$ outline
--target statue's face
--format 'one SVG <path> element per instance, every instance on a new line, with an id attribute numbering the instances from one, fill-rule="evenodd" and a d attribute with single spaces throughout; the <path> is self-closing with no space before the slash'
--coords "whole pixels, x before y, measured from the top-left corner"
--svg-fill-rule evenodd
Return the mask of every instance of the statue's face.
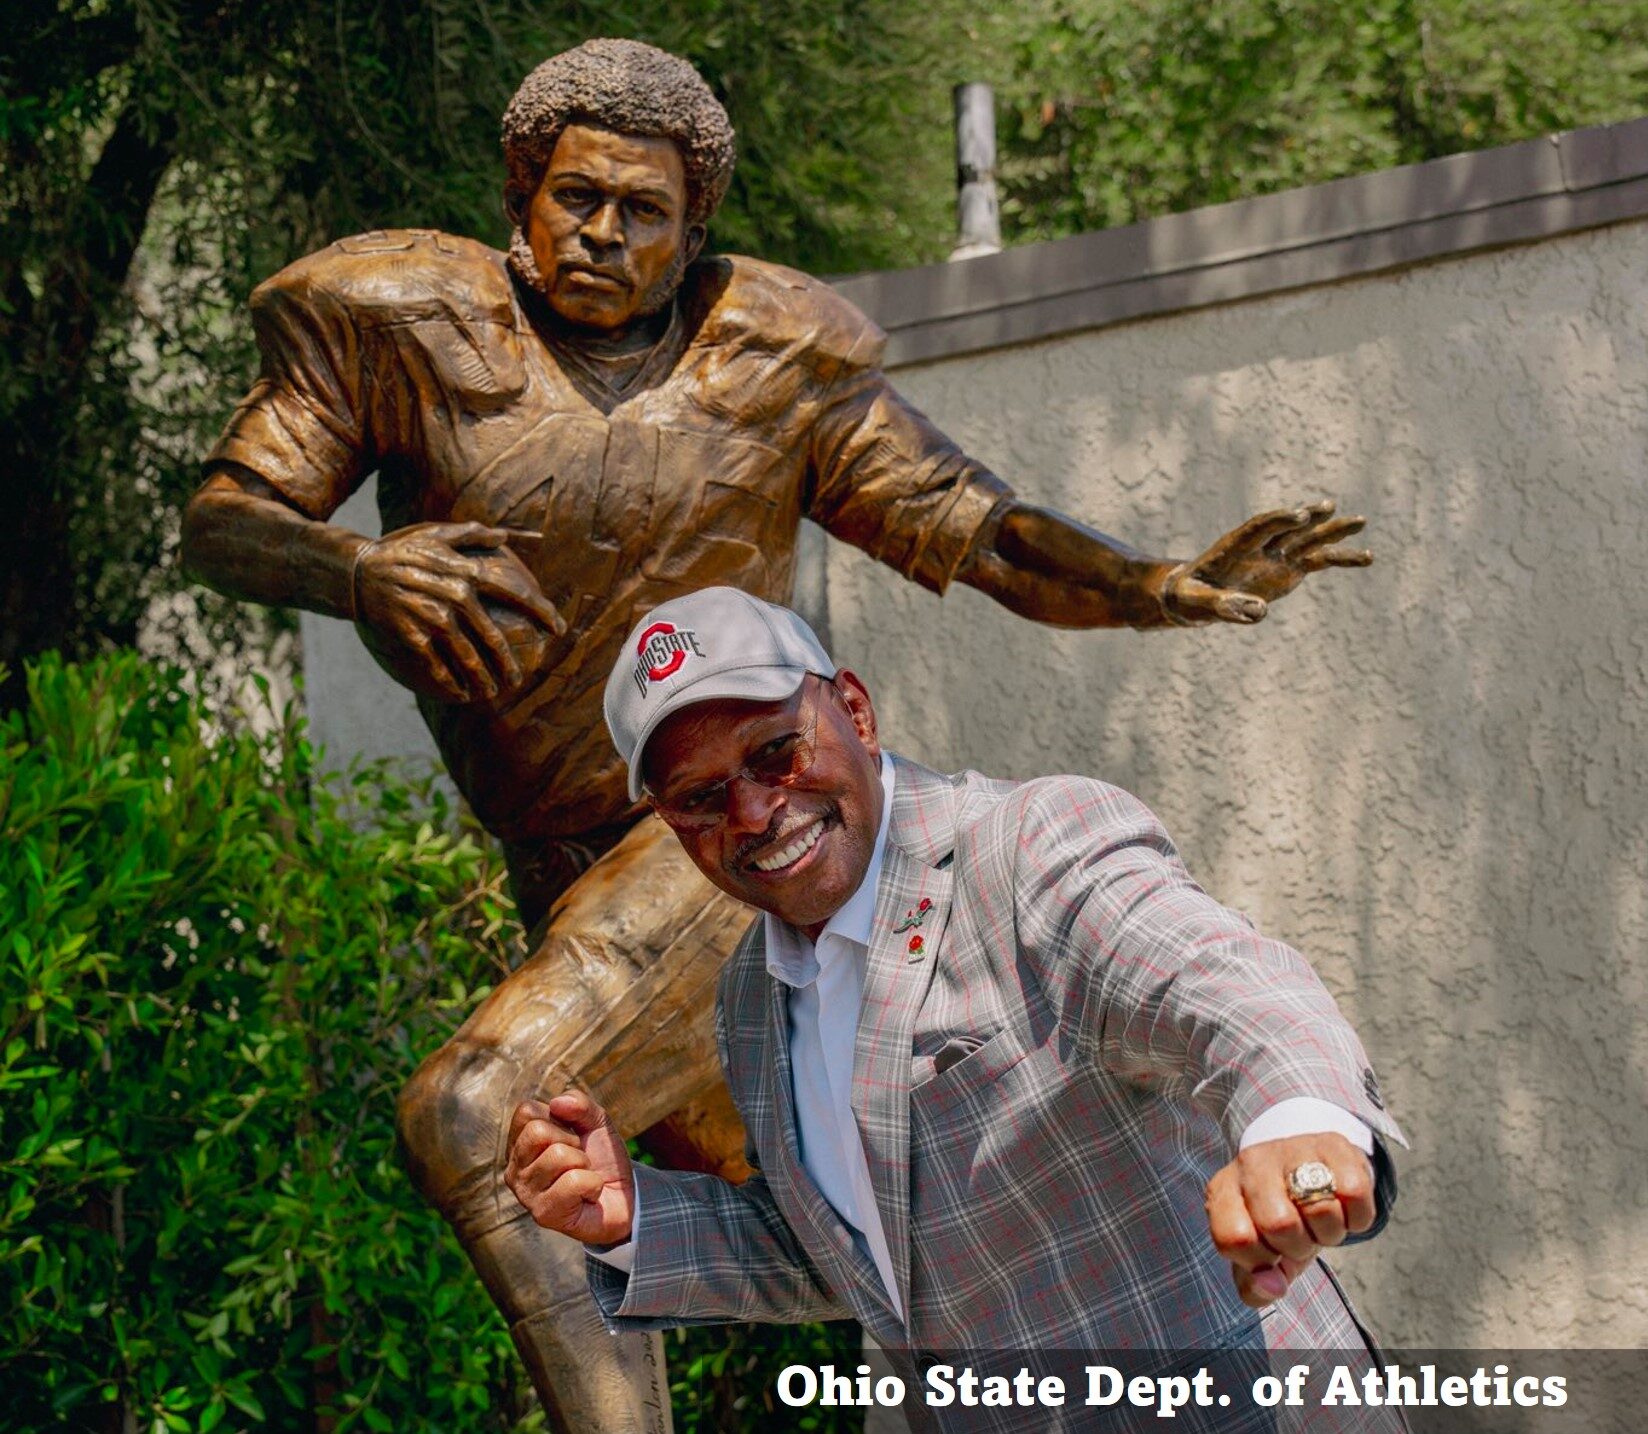
<path id="1" fill-rule="evenodd" d="M 617 330 L 666 304 L 679 282 L 683 267 L 702 239 L 702 228 L 686 226 L 687 192 L 680 152 L 669 139 L 628 135 L 576 123 L 562 131 L 526 215 L 525 234 L 544 283 L 545 296 L 556 313 L 570 324 L 603 331 Z"/>

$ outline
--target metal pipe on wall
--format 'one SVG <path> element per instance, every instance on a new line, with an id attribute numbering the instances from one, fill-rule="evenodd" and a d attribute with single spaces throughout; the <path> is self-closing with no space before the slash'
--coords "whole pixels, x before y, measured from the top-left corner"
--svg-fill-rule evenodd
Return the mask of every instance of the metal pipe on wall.
<path id="1" fill-rule="evenodd" d="M 953 261 L 999 252 L 1002 246 L 995 178 L 996 142 L 992 86 L 973 81 L 956 86 L 954 92 L 958 195 L 958 241 L 949 258 Z"/>

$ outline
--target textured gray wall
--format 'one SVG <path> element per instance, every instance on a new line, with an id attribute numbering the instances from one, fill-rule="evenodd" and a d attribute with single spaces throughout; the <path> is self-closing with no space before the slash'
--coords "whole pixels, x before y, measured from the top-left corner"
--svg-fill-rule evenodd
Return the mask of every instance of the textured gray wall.
<path id="1" fill-rule="evenodd" d="M 1382 1240 L 1339 1261 L 1377 1329 L 1394 1344 L 1567 1346 L 1648 1344 L 1648 1029 L 1639 1017 L 1648 989 L 1648 771 L 1643 710 L 1648 691 L 1648 224 L 1633 223 L 1511 250 L 900 371 L 895 380 L 939 424 L 1033 499 L 1065 509 L 1148 550 L 1186 556 L 1252 511 L 1325 495 L 1369 516 L 1374 569 L 1316 577 L 1255 629 L 1073 635 L 1032 629 L 960 586 L 940 603 L 848 550 L 832 546 L 828 581 L 835 654 L 867 677 L 892 745 L 943 768 L 972 764 L 1006 776 L 1082 770 L 1127 786 L 1158 810 L 1206 887 L 1309 955 L 1366 1038 L 1391 1103 L 1412 1139 L 1397 1220 Z"/>
<path id="2" fill-rule="evenodd" d="M 418 712 L 413 697 L 377 666 L 348 622 L 304 612 L 300 616 L 306 707 L 312 739 L 322 748 L 326 766 L 345 770 L 353 761 L 391 758 L 407 762 L 420 774 L 439 763 L 438 751 Z M 382 532 L 376 505 L 376 477 L 370 477 L 333 516 L 333 523 L 371 537 Z"/>

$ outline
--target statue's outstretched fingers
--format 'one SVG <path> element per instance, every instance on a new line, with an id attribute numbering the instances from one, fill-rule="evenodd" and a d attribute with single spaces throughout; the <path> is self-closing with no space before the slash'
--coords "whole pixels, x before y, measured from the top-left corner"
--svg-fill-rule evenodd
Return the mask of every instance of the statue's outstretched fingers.
<path id="1" fill-rule="evenodd" d="M 1370 550 L 1339 547 L 1331 547 L 1323 549 L 1312 549 L 1297 559 L 1297 565 L 1307 573 L 1316 572 L 1329 567 L 1364 567 L 1373 564 L 1374 556 Z"/>
<path id="2" fill-rule="evenodd" d="M 1221 620 L 1234 623 L 1249 625 L 1262 621 L 1268 611 L 1268 605 L 1263 599 L 1251 594 L 1238 591 L 1226 591 L 1214 603 L 1214 611 Z"/>
<path id="3" fill-rule="evenodd" d="M 1293 557 L 1302 555 L 1310 549 L 1338 543 L 1360 532 L 1366 525 L 1365 517 L 1348 516 L 1317 523 L 1285 537 L 1276 544 L 1278 549 L 1284 556 Z"/>
<path id="4" fill-rule="evenodd" d="M 1311 510 L 1306 506 L 1291 509 L 1273 510 L 1251 517 L 1215 541 L 1192 565 L 1194 571 L 1215 573 L 1227 561 L 1261 551 L 1275 539 L 1303 527 L 1311 521 Z"/>

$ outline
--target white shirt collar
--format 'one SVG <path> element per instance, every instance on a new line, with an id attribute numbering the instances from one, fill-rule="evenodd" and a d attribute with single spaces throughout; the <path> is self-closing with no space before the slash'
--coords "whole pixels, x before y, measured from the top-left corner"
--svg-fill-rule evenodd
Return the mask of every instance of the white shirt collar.
<path id="1" fill-rule="evenodd" d="M 817 979 L 819 972 L 818 948 L 835 947 L 832 937 L 867 947 L 870 939 L 879 882 L 889 831 L 895 783 L 894 767 L 886 751 L 882 753 L 880 774 L 883 802 L 877 837 L 863 879 L 849 900 L 830 917 L 815 944 L 802 931 L 768 912 L 763 914 L 767 971 L 776 979 L 792 987 L 806 986 Z"/>

